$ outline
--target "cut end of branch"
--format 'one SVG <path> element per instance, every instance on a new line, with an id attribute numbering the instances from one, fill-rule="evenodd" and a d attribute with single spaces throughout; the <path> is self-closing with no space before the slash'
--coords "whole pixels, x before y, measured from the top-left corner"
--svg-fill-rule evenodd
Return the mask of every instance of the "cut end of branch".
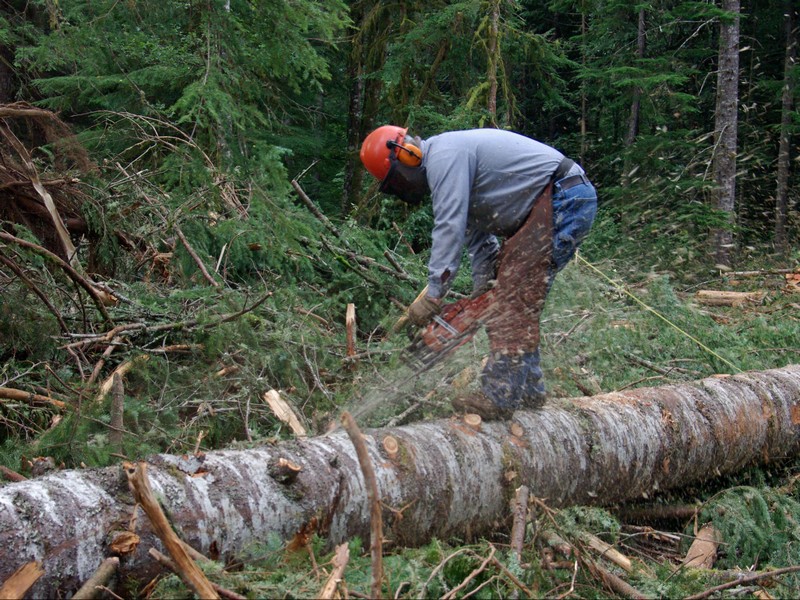
<path id="1" fill-rule="evenodd" d="M 387 435 L 383 440 L 382 444 L 389 458 L 393 460 L 396 459 L 399 453 L 399 444 L 396 438 Z"/>
<path id="2" fill-rule="evenodd" d="M 294 482 L 299 474 L 302 470 L 302 466 L 295 463 L 283 457 L 281 457 L 269 467 L 269 472 L 271 477 L 280 483 L 288 485 Z"/>
<path id="3" fill-rule="evenodd" d="M 265 401 L 276 416 L 280 420 L 288 425 L 295 435 L 299 437 L 305 437 L 307 433 L 296 414 L 285 400 L 282 399 L 278 391 L 274 390 L 270 390 L 263 395 Z"/>
<path id="4" fill-rule="evenodd" d="M 466 425 L 475 431 L 481 431 L 482 418 L 477 414 L 469 413 L 463 416 L 463 420 Z"/>

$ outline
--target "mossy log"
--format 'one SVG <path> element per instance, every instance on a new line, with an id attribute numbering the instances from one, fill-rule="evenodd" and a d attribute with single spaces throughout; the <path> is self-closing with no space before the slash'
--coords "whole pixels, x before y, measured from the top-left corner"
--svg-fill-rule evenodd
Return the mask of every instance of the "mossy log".
<path id="1" fill-rule="evenodd" d="M 735 471 L 747 465 L 784 459 L 797 453 L 800 443 L 800 364 L 779 369 L 706 379 L 696 382 L 550 402 L 537 411 L 518 411 L 511 422 L 483 422 L 478 432 L 456 417 L 387 429 L 365 431 L 365 438 L 383 504 L 386 535 L 396 545 L 420 545 L 433 538 L 478 536 L 510 519 L 514 490 L 522 484 L 553 506 L 623 502 Z M 179 536 L 207 556 L 232 556 L 274 535 L 287 541 L 300 532 L 307 536 L 314 527 L 331 547 L 355 536 L 370 537 L 370 511 L 364 481 L 352 443 L 343 431 L 327 435 L 250 449 L 212 452 L 199 456 L 157 455 L 147 462 L 152 487 Z M 41 561 L 45 574 L 30 592 L 38 598 L 72 594 L 110 553 L 109 546 L 116 532 L 127 527 L 133 501 L 122 467 L 64 471 L 0 487 L 0 583 L 27 561 Z M 141 517 L 137 531 L 142 540 L 134 552 L 121 558 L 120 574 L 146 577 L 159 567 L 148 555 L 149 547 L 162 547 Z M 272 466 L 282 459 L 300 467 L 296 479 L 275 478 Z M 398 449 L 390 459 L 384 441 L 390 434 Z"/>

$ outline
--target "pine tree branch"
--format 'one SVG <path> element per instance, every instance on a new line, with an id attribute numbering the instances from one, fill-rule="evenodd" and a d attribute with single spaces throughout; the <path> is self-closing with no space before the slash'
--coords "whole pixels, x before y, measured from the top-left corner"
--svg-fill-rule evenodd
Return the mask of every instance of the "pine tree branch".
<path id="1" fill-rule="evenodd" d="M 69 330 L 61 315 L 55 307 L 49 300 L 45 294 L 30 280 L 20 266 L 10 259 L 0 254 L 0 263 L 5 265 L 16 274 L 19 279 L 41 300 L 50 311 L 56 319 L 63 333 L 67 333 Z"/>
<path id="2" fill-rule="evenodd" d="M 98 290 L 85 278 L 68 263 L 52 252 L 34 243 L 22 239 L 0 230 L 0 239 L 26 248 L 33 251 L 43 257 L 59 266 L 70 278 L 87 292 L 94 302 L 99 311 L 107 323 L 113 326 L 114 323 L 106 309 L 104 302 Z"/>

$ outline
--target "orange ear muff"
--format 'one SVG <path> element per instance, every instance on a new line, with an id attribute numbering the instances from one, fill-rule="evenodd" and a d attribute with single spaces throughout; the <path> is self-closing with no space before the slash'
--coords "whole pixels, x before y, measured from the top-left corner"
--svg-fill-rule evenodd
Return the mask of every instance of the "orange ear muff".
<path id="1" fill-rule="evenodd" d="M 415 145 L 408 143 L 397 146 L 397 156 L 400 162 L 406 166 L 415 167 L 420 166 L 422 159 L 422 150 Z"/>

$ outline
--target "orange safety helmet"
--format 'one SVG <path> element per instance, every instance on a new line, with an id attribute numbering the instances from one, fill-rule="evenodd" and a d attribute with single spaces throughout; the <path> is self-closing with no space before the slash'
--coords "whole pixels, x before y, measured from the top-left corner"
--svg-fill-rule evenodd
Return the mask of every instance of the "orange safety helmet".
<path id="1" fill-rule="evenodd" d="M 363 142 L 360 152 L 360 158 L 365 167 L 373 176 L 382 181 L 389 172 L 391 164 L 391 156 L 392 150 L 401 163 L 415 168 L 421 164 L 422 152 L 416 145 L 405 142 L 407 128 L 390 125 L 384 125 L 371 132 Z"/>

